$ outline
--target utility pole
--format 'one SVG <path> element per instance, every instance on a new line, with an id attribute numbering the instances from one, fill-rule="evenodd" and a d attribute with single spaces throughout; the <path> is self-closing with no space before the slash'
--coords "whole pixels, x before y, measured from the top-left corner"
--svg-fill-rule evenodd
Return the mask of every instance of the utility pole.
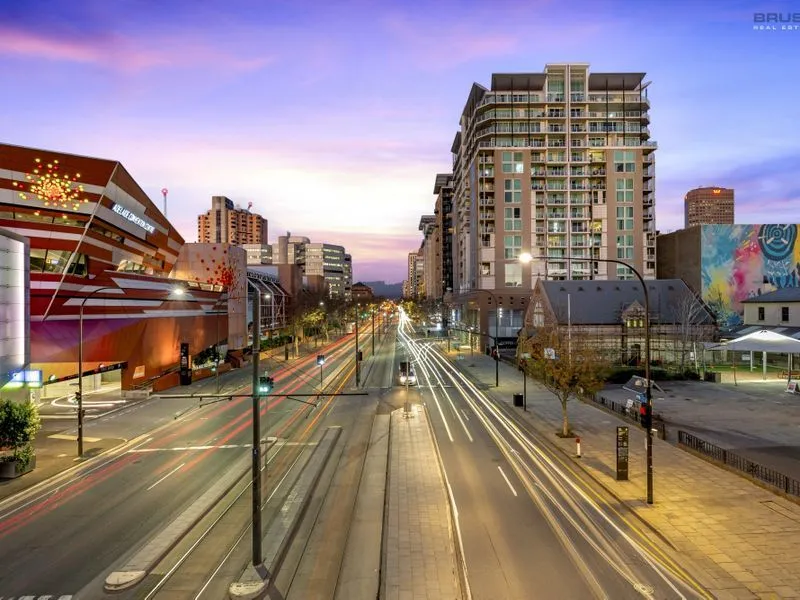
<path id="1" fill-rule="evenodd" d="M 375 352 L 375 317 L 374 308 L 373 306 L 371 314 L 372 320 L 372 341 L 371 339 L 372 345 L 372 355 L 374 358 Z"/>
<path id="2" fill-rule="evenodd" d="M 357 387 L 360 386 L 360 364 L 359 357 L 360 359 L 359 342 L 359 332 L 358 328 L 359 316 L 359 307 L 356 303 L 355 322 L 355 348 L 356 370 L 356 383 Z"/>
<path id="3" fill-rule="evenodd" d="M 260 381 L 259 368 L 260 346 L 260 303 L 261 291 L 253 285 L 254 290 L 253 297 L 253 356 L 252 385 L 252 418 L 253 422 L 252 433 L 252 560 L 253 567 L 262 563 L 261 486 L 260 453 L 261 438 L 260 431 Z"/>

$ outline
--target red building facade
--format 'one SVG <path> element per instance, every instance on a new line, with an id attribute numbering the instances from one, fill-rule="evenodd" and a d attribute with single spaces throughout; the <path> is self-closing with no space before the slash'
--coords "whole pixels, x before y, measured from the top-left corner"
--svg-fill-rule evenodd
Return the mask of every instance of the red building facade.
<path id="1" fill-rule="evenodd" d="M 174 279 L 173 270 L 185 241 L 119 162 L 0 144 L 0 226 L 30 239 L 31 368 L 42 369 L 45 379 L 76 376 L 79 339 L 79 316 L 83 308 L 84 321 L 83 342 L 84 372 L 103 364 L 122 363 L 122 389 L 129 389 L 160 375 L 178 365 L 181 342 L 188 342 L 192 355 L 227 337 L 226 324 L 220 332 L 219 313 L 226 310 L 222 284 L 201 283 L 199 278 Z"/>

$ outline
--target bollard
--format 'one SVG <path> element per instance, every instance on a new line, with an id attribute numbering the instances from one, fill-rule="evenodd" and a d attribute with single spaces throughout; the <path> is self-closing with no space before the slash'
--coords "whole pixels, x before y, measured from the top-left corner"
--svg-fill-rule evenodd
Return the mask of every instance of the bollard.
<path id="1" fill-rule="evenodd" d="M 576 437 L 576 444 L 577 454 L 577 458 L 581 458 L 581 444 L 580 437 Z"/>

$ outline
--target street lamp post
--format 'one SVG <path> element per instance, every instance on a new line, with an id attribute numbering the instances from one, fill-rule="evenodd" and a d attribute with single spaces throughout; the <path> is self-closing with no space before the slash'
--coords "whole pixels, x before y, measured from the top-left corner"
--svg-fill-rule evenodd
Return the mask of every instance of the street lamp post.
<path id="1" fill-rule="evenodd" d="M 373 358 L 375 354 L 375 318 L 374 305 L 371 310 L 372 326 L 372 335 L 371 337 L 372 353 Z"/>
<path id="2" fill-rule="evenodd" d="M 621 265 L 627 267 L 636 277 L 642 286 L 644 294 L 644 304 L 645 316 L 644 321 L 646 397 L 647 414 L 652 416 L 652 399 L 651 372 L 650 368 L 651 358 L 650 313 L 649 295 L 647 286 L 642 276 L 638 270 L 628 263 L 617 259 L 590 258 L 591 262 L 601 262 Z M 648 504 L 653 504 L 654 500 L 653 483 L 653 465 L 652 452 L 653 440 L 652 425 L 646 428 L 646 491 Z M 534 258 L 528 253 L 523 253 L 519 258 L 522 263 L 528 263 Z M 558 257 L 542 256 L 542 260 L 563 260 L 564 257 Z"/>
<path id="3" fill-rule="evenodd" d="M 252 417 L 253 423 L 252 436 L 252 563 L 255 567 L 262 562 L 261 488 L 260 449 L 261 437 L 260 414 L 260 380 L 259 369 L 261 329 L 260 320 L 261 290 L 248 280 L 248 284 L 253 287 L 253 354 L 252 385 Z"/>
<path id="4" fill-rule="evenodd" d="M 99 292 L 111 290 L 119 290 L 119 288 L 114 286 L 104 286 L 94 290 L 82 299 L 79 306 L 79 334 L 78 357 L 78 373 L 77 412 L 78 422 L 77 435 L 78 457 L 82 459 L 84 447 L 83 425 L 84 421 L 83 398 L 83 351 L 84 329 L 83 325 L 84 317 L 84 307 L 86 302 Z M 178 296 L 183 295 L 184 291 L 182 288 L 177 288 L 172 291 Z"/>
<path id="5" fill-rule="evenodd" d="M 359 316 L 359 306 L 360 305 L 356 304 L 355 319 L 355 349 L 356 371 L 356 383 L 357 387 L 360 386 L 360 375 L 359 352 L 359 332 L 358 328 Z"/>

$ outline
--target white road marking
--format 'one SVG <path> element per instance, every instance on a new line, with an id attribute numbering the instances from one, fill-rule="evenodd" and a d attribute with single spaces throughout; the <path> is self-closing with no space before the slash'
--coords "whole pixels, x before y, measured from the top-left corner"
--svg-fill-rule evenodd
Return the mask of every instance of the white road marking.
<path id="1" fill-rule="evenodd" d="M 239 445 L 214 445 L 192 446 L 182 447 L 160 448 L 150 448 L 132 449 L 127 452 L 129 453 L 145 453 L 152 452 L 175 451 L 198 451 L 214 449 L 225 449 L 248 448 L 252 446 L 249 444 L 243 444 Z"/>
<path id="2" fill-rule="evenodd" d="M 519 496 L 518 495 L 507 476 L 506 475 L 502 469 L 500 465 L 497 466 L 503 478 L 512 492 L 515 497 Z"/>
<path id="3" fill-rule="evenodd" d="M 185 463 L 181 463 L 181 464 L 164 476 L 149 487 L 148 487 L 146 491 L 150 491 L 152 489 L 157 485 L 179 470 L 180 469 L 185 465 Z"/>
<path id="4" fill-rule="evenodd" d="M 463 414 L 467 421 L 469 421 L 469 417 L 466 411 L 462 408 L 461 410 Z"/>
<path id="5" fill-rule="evenodd" d="M 77 436 L 62 434 L 55 434 L 47 436 L 49 437 L 47 438 L 54 439 L 72 441 L 77 441 Z M 90 443 L 95 443 L 102 440 L 102 438 L 86 437 L 84 435 L 84 441 Z"/>

